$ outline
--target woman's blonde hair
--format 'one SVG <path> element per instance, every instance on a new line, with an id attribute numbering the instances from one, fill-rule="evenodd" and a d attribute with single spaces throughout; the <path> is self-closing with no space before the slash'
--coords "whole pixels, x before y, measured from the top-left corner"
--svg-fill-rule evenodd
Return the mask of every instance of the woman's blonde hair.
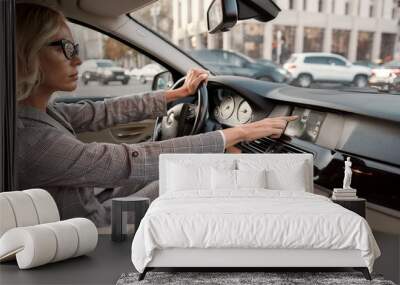
<path id="1" fill-rule="evenodd" d="M 57 33 L 59 29 L 65 22 L 65 18 L 62 13 L 54 9 L 39 5 L 27 3 L 16 4 L 16 44 L 17 66 L 17 86 L 16 90 L 17 96 L 17 101 L 27 98 L 31 93 L 40 83 L 42 79 L 39 63 L 39 52 L 41 48 L 48 44 L 51 38 Z"/>

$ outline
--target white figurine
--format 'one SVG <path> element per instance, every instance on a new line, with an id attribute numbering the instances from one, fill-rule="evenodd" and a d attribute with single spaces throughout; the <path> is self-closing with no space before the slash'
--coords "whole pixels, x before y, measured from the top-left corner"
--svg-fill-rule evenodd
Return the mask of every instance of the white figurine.
<path id="1" fill-rule="evenodd" d="M 343 181 L 343 189 L 352 189 L 350 185 L 351 185 L 352 173 L 352 168 L 351 170 L 352 162 L 350 161 L 350 157 L 347 157 L 347 159 L 345 162 L 344 180 Z"/>

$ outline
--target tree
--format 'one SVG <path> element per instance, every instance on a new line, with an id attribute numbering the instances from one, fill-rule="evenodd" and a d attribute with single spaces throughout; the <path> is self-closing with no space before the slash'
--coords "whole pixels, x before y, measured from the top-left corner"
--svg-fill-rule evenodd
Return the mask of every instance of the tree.
<path id="1" fill-rule="evenodd" d="M 104 41 L 104 52 L 105 58 L 108 58 L 114 60 L 119 60 L 127 55 L 129 50 L 132 50 L 128 46 L 111 38 L 107 37 Z"/>

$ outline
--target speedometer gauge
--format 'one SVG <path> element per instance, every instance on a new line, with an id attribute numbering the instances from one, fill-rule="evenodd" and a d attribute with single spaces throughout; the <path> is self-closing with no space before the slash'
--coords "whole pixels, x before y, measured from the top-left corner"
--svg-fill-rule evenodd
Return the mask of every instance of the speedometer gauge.
<path id="1" fill-rule="evenodd" d="M 252 110 L 250 106 L 247 101 L 242 101 L 239 106 L 237 114 L 237 119 L 238 117 L 239 122 L 243 124 L 249 122 L 252 116 Z"/>
<path id="2" fill-rule="evenodd" d="M 225 120 L 230 118 L 232 115 L 234 111 L 235 104 L 234 103 L 234 98 L 231 96 L 226 96 L 225 98 L 224 96 L 222 103 L 221 101 L 220 110 L 221 118 Z"/>

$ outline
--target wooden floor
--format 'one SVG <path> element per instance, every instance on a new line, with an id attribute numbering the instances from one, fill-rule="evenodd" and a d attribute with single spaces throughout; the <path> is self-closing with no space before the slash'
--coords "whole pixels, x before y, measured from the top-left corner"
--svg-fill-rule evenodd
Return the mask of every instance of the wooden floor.
<path id="1" fill-rule="evenodd" d="M 0 264 L 0 285 L 17 284 L 115 284 L 122 273 L 134 271 L 130 256 L 131 240 L 132 238 L 120 243 L 112 242 L 109 235 L 99 235 L 99 241 L 96 250 L 86 256 L 83 256 L 27 270 L 19 270 L 15 261 Z"/>

